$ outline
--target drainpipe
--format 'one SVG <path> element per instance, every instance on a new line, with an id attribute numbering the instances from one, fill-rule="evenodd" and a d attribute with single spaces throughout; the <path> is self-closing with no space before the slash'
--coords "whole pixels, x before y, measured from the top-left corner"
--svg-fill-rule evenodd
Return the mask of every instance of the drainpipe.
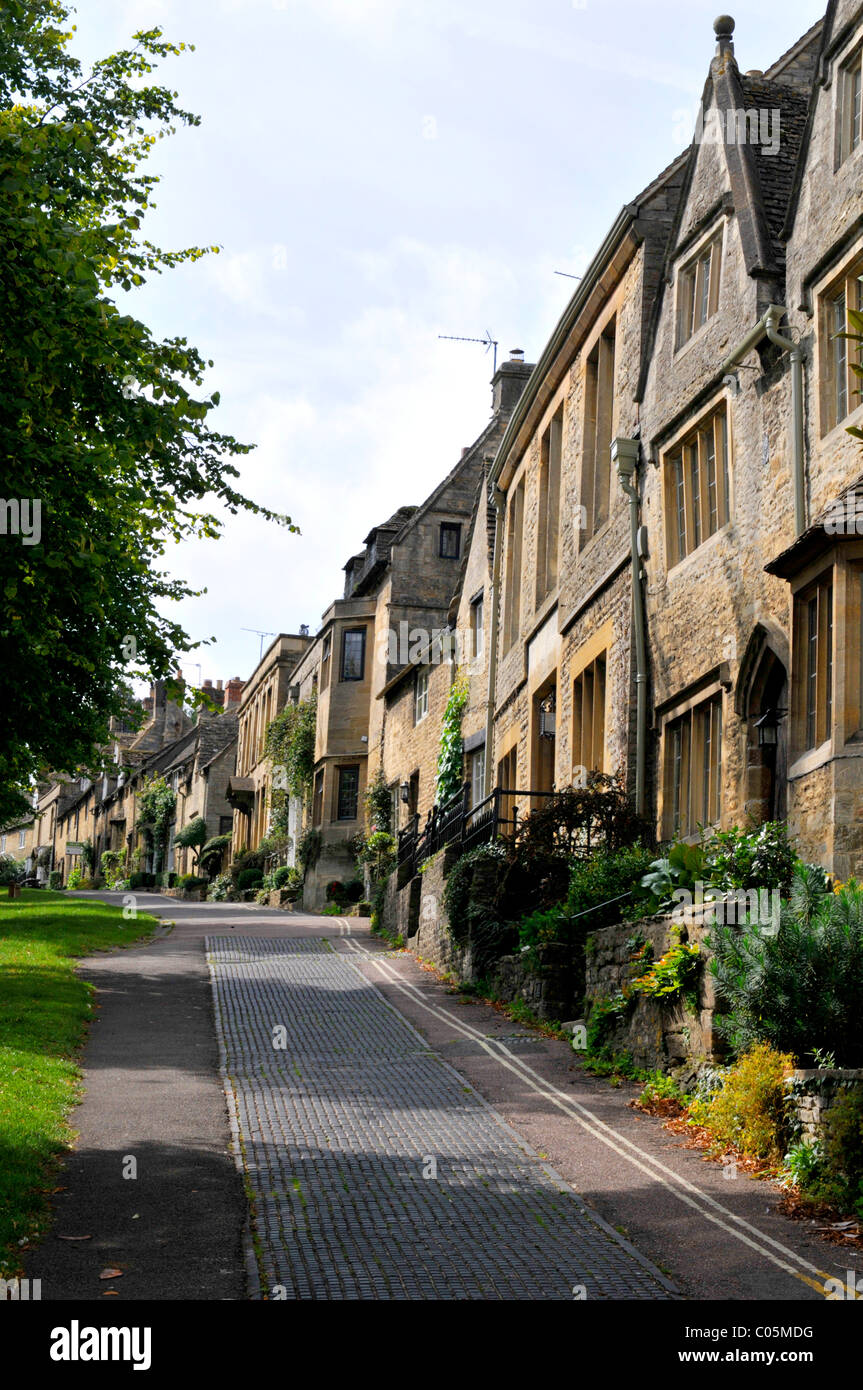
<path id="1" fill-rule="evenodd" d="M 633 484 L 636 477 L 640 445 L 639 440 L 617 437 L 611 443 L 611 457 L 623 490 L 630 500 L 632 602 L 636 663 L 636 767 L 635 794 L 636 812 L 640 817 L 645 815 L 646 753 L 647 723 L 647 685 L 646 628 L 640 557 L 638 552 L 639 500 L 637 489 Z"/>
<path id="2" fill-rule="evenodd" d="M 487 652 L 488 672 L 485 756 L 484 797 L 488 797 L 492 792 L 493 776 L 492 749 L 494 729 L 494 711 L 496 694 L 497 644 L 498 635 L 500 582 L 502 563 L 503 515 L 505 495 L 501 489 L 493 484 L 488 497 L 495 509 L 495 517 L 489 638 Z"/>
<path id="3" fill-rule="evenodd" d="M 783 305 L 770 305 L 763 316 L 726 360 L 720 369 L 723 376 L 729 375 L 745 355 L 759 344 L 764 336 L 781 349 L 789 352 L 791 367 L 792 416 L 792 467 L 794 487 L 795 533 L 801 535 L 806 526 L 803 379 L 803 354 L 800 346 L 778 332 L 778 325 L 786 312 Z"/>

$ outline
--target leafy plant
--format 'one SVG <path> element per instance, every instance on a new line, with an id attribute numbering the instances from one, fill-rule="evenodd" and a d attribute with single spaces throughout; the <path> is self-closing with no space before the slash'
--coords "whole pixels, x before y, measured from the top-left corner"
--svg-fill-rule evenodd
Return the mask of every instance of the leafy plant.
<path id="1" fill-rule="evenodd" d="M 189 874 L 178 877 L 177 886 L 186 891 L 191 891 L 206 887 L 209 882 L 207 878 L 198 876 L 194 874 Z"/>
<path id="2" fill-rule="evenodd" d="M 313 693 L 308 700 L 295 704 L 289 702 L 268 726 L 265 742 L 265 750 L 275 767 L 284 769 L 283 786 L 275 782 L 272 796 L 274 813 L 286 809 L 286 793 L 305 803 L 310 793 L 314 777 L 317 704 L 317 694 Z"/>
<path id="3" fill-rule="evenodd" d="M 70 871 L 67 882 L 67 888 L 72 891 L 79 889 L 83 875 L 80 867 L 76 865 Z"/>
<path id="4" fill-rule="evenodd" d="M 804 866 L 795 871 L 790 900 L 782 905 L 778 930 L 750 921 L 739 927 L 716 925 L 708 940 L 714 954 L 711 966 L 719 996 L 727 1002 L 727 1011 L 716 1018 L 717 1027 L 737 1054 L 761 1040 L 804 1060 L 816 1048 L 832 1053 L 844 1067 L 863 1066 L 863 891 L 852 879 L 836 894 L 824 890 L 817 876 Z"/>
<path id="5" fill-rule="evenodd" d="M 212 873 L 214 869 L 221 865 L 226 850 L 230 848 L 232 841 L 232 835 L 229 833 L 213 837 L 206 842 L 200 852 L 199 865 L 205 872 Z"/>
<path id="6" fill-rule="evenodd" d="M 699 844 L 690 844 L 680 841 L 672 844 L 666 856 L 653 861 L 641 880 L 641 886 L 652 898 L 654 908 L 670 900 L 674 890 L 680 888 L 692 890 L 698 881 L 703 881 L 705 870 L 705 856 L 703 847 Z"/>
<path id="7" fill-rule="evenodd" d="M 518 924 L 520 945 L 532 947 L 553 941 L 581 942 L 589 932 L 620 920 L 632 910 L 626 896 L 639 885 L 645 869 L 651 860 L 651 852 L 639 845 L 621 848 L 610 853 L 600 852 L 588 859 L 574 861 L 570 870 L 568 891 L 565 900 L 558 905 L 538 910 L 524 918 Z"/>
<path id="8" fill-rule="evenodd" d="M 193 862 L 197 867 L 204 846 L 207 842 L 207 829 L 206 822 L 203 817 L 199 816 L 194 818 L 185 826 L 176 832 L 174 839 L 175 846 L 182 848 L 191 848 L 193 852 Z"/>
<path id="9" fill-rule="evenodd" d="M 309 828 L 300 836 L 297 845 L 297 857 L 304 872 L 314 868 L 321 856 L 323 845 L 322 831 L 314 828 Z"/>
<path id="10" fill-rule="evenodd" d="M 207 895 L 209 900 L 214 901 L 225 901 L 230 897 L 234 890 L 234 881 L 229 873 L 222 873 L 210 882 Z"/>
<path id="11" fill-rule="evenodd" d="M 700 962 L 699 944 L 676 943 L 658 960 L 653 962 L 646 973 L 630 982 L 629 989 L 633 992 L 650 998 L 667 999 L 678 997 L 691 989 L 697 975 Z"/>
<path id="12" fill-rule="evenodd" d="M 365 796 L 366 813 L 370 836 L 375 833 L 388 833 L 392 831 L 392 796 L 384 774 L 383 768 L 379 765 L 374 777 L 368 785 Z"/>
<path id="13" fill-rule="evenodd" d="M 4 325 L 0 372 L 0 436 L 3 459 L 14 460 L 16 496 L 39 500 L 46 523 L 37 544 L 0 546 L 0 668 L 4 673 L 4 698 L 0 707 L 0 824 L 29 806 L 27 790 L 40 765 L 64 769 L 95 761 L 97 746 L 108 742 L 108 718 L 124 711 L 123 687 L 129 673 L 129 634 L 136 639 L 136 673 L 161 678 L 176 670 L 176 657 L 195 646 L 179 624 L 163 615 L 168 603 L 195 591 L 163 570 L 162 559 L 173 542 L 220 535 L 224 514 L 248 511 L 290 527 L 290 520 L 252 502 L 235 489 L 235 459 L 250 448 L 209 425 L 220 394 L 204 387 L 209 364 L 179 331 L 160 341 L 134 313 L 125 296 L 164 271 L 194 262 L 216 247 L 162 251 L 141 229 L 159 178 L 142 167 L 157 139 L 199 119 L 176 103 L 173 86 L 154 83 L 154 66 L 181 53 L 186 45 L 165 41 L 159 28 L 141 30 L 131 45 L 84 68 L 70 49 L 76 38 L 69 8 L 62 0 L 11 0 L 3 5 L 0 74 L 0 240 L 0 317 Z"/>
<path id="14" fill-rule="evenodd" d="M 18 861 L 11 855 L 0 855 L 0 886 L 6 887 L 19 883 L 25 875 L 24 865 Z"/>
<path id="15" fill-rule="evenodd" d="M 464 935 L 467 929 L 470 892 L 475 867 L 479 862 L 490 861 L 502 865 L 506 859 L 506 850 L 499 840 L 478 847 L 461 856 L 453 866 L 446 880 L 443 897 L 450 933 L 457 937 Z"/>
<path id="16" fill-rule="evenodd" d="M 142 781 L 138 794 L 138 825 L 144 832 L 153 854 L 155 873 L 159 873 L 163 859 L 169 828 L 176 815 L 176 797 L 163 776 L 158 774 Z"/>
<path id="17" fill-rule="evenodd" d="M 263 879 L 263 871 L 259 868 L 247 868 L 241 870 L 237 877 L 237 886 L 240 892 L 244 893 L 260 885 Z"/>
<path id="18" fill-rule="evenodd" d="M 589 1055 L 601 1054 L 606 1050 L 609 1037 L 619 1020 L 626 1015 L 631 1006 L 631 997 L 622 990 L 617 990 L 611 995 L 594 999 L 591 1003 L 587 1028 L 586 1049 Z"/>
<path id="19" fill-rule="evenodd" d="M 469 685 L 466 677 L 459 672 L 451 686 L 443 716 L 437 765 L 435 796 L 439 805 L 445 803 L 461 789 L 463 774 L 462 720 L 469 697 Z"/>
<path id="20" fill-rule="evenodd" d="M 120 851 L 105 850 L 102 854 L 100 860 L 100 866 L 107 888 L 116 889 L 120 887 L 124 878 L 124 874 L 121 866 L 125 864 L 125 854 Z"/>
<path id="21" fill-rule="evenodd" d="M 777 1162 L 787 1150 L 792 1127 L 786 1080 L 793 1068 L 793 1058 L 787 1053 L 779 1052 L 766 1043 L 758 1043 L 742 1055 L 735 1065 L 726 1072 L 723 1087 L 706 1103 L 696 1099 L 691 1106 L 692 1118 L 712 1131 L 718 1140 L 741 1150 L 745 1155 Z"/>

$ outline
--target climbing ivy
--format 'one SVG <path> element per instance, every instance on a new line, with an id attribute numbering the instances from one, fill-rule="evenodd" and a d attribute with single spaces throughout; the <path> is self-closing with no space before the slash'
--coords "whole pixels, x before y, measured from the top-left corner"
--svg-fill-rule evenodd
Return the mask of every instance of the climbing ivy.
<path id="1" fill-rule="evenodd" d="M 436 798 L 439 805 L 456 794 L 462 785 L 463 755 L 461 727 L 463 715 L 468 701 L 469 689 L 466 677 L 461 673 L 456 676 L 450 691 L 443 717 L 439 753 L 437 765 Z"/>
<path id="2" fill-rule="evenodd" d="M 297 704 L 288 704 L 268 726 L 264 748 L 274 765 L 274 773 L 283 768 L 283 774 L 274 776 L 272 804 L 274 821 L 283 819 L 281 813 L 286 816 L 286 793 L 304 802 L 310 793 L 314 777 L 317 696 L 315 692 L 308 700 Z"/>
<path id="3" fill-rule="evenodd" d="M 138 797 L 138 821 L 147 837 L 154 854 L 153 872 L 159 872 L 161 865 L 169 827 L 176 815 L 176 797 L 162 775 L 156 775 L 151 778 L 143 781 Z"/>
<path id="4" fill-rule="evenodd" d="M 392 799 L 382 766 L 378 767 L 375 776 L 367 788 L 365 799 L 366 811 L 370 834 L 376 832 L 390 832 L 392 828 Z"/>

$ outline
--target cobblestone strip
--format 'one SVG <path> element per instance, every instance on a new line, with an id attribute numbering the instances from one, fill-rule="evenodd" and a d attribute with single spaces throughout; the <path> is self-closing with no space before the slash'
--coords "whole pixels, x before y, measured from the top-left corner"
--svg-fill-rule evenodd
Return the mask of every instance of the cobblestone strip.
<path id="1" fill-rule="evenodd" d="M 663 1299 L 672 1296 L 647 1263 L 616 1240 L 564 1185 L 363 976 L 354 964 L 322 940 L 231 938 L 207 940 L 226 1087 L 232 1096 L 244 1171 L 254 1196 L 256 1242 L 263 1292 L 269 1297 L 339 1299 Z"/>

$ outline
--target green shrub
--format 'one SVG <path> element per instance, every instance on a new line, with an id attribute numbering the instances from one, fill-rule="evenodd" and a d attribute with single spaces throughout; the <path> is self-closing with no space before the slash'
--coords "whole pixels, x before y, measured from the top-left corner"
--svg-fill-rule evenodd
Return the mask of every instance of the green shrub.
<path id="1" fill-rule="evenodd" d="M 155 876 L 151 873 L 140 871 L 130 874 L 130 887 L 133 891 L 151 888 L 155 886 Z"/>
<path id="2" fill-rule="evenodd" d="M 705 1125 L 722 1143 L 734 1146 L 747 1156 L 776 1161 L 787 1151 L 792 1129 L 788 1091 L 784 1081 L 795 1065 L 790 1054 L 777 1051 L 766 1043 L 758 1043 L 747 1051 L 725 1074 L 723 1086 L 707 1101 L 694 1100 L 690 1113 L 696 1122 Z"/>
<path id="3" fill-rule="evenodd" d="M 342 915 L 342 909 L 338 903 L 330 902 L 325 904 L 321 910 L 323 916 L 324 915 L 334 917 Z"/>
<path id="4" fill-rule="evenodd" d="M 67 888 L 72 891 L 80 888 L 81 882 L 83 876 L 81 868 L 77 865 L 70 870 L 67 883 Z"/>
<path id="5" fill-rule="evenodd" d="M 582 941 L 587 933 L 620 920 L 631 908 L 630 900 L 611 901 L 632 892 L 639 884 L 652 858 L 651 852 L 640 845 L 623 848 L 608 854 L 602 853 L 574 863 L 571 869 L 566 900 L 559 906 L 542 909 L 521 920 L 518 926 L 520 945 L 532 947 L 551 941 Z"/>
<path id="6" fill-rule="evenodd" d="M 652 998 L 671 999 L 686 993 L 692 994 L 700 963 L 699 945 L 677 942 L 658 960 L 652 963 L 646 973 L 630 982 L 629 988 L 631 992 Z M 689 1004 L 694 1010 L 696 1000 Z"/>
<path id="7" fill-rule="evenodd" d="M 56 890 L 63 888 L 63 876 L 61 871 L 57 870 L 52 870 L 49 875 L 49 889 Z"/>
<path id="8" fill-rule="evenodd" d="M 213 837 L 204 844 L 199 856 L 199 865 L 206 873 L 212 873 L 220 867 L 225 851 L 230 847 L 232 840 L 232 835 L 229 833 Z"/>
<path id="9" fill-rule="evenodd" d="M 226 901 L 235 890 L 234 881 L 229 873 L 224 873 L 219 875 L 209 883 L 207 896 L 210 901 Z"/>
<path id="10" fill-rule="evenodd" d="M 357 903 L 362 899 L 364 891 L 364 884 L 362 880 L 357 878 L 349 881 L 344 885 L 346 901 L 351 904 Z"/>
<path id="11" fill-rule="evenodd" d="M 297 873 L 288 866 L 280 866 L 273 872 L 273 885 L 276 890 L 280 889 L 287 885 L 291 879 L 292 873 Z"/>
<path id="12" fill-rule="evenodd" d="M 206 887 L 209 882 L 207 878 L 193 874 L 189 874 L 180 877 L 176 885 L 185 891 L 198 889 Z"/>
<path id="13" fill-rule="evenodd" d="M 241 869 L 237 877 L 237 886 L 240 892 L 246 892 L 257 887 L 262 883 L 264 875 L 262 869 L 252 867 Z"/>
<path id="14" fill-rule="evenodd" d="M 25 875 L 24 865 L 9 855 L 0 855 L 0 886 L 6 887 L 18 883 Z"/>
<path id="15" fill-rule="evenodd" d="M 738 1054 L 760 1039 L 794 1055 L 801 1064 L 817 1048 L 833 1054 L 841 1067 L 863 1066 L 863 890 L 852 879 L 837 894 L 826 891 L 819 873 L 803 865 L 794 874 L 790 900 L 782 905 L 778 929 L 750 921 L 741 926 L 718 925 L 713 928 L 708 943 L 715 954 L 711 964 L 719 996 L 727 1003 L 727 1012 L 716 1017 L 717 1028 Z"/>
<path id="16" fill-rule="evenodd" d="M 700 843 L 673 841 L 664 857 L 654 860 L 641 881 L 641 886 L 650 897 L 654 909 L 670 901 L 675 889 L 693 890 L 696 884 L 722 891 L 754 889 L 789 891 L 797 860 L 788 839 L 787 827 L 784 822 L 767 822 L 748 832 L 735 827 L 725 831 L 702 832 Z"/>
<path id="17" fill-rule="evenodd" d="M 818 1195 L 842 1209 L 863 1218 L 863 1094 L 847 1093 L 837 1100 L 827 1113 L 823 1151 L 823 1177 Z"/>

